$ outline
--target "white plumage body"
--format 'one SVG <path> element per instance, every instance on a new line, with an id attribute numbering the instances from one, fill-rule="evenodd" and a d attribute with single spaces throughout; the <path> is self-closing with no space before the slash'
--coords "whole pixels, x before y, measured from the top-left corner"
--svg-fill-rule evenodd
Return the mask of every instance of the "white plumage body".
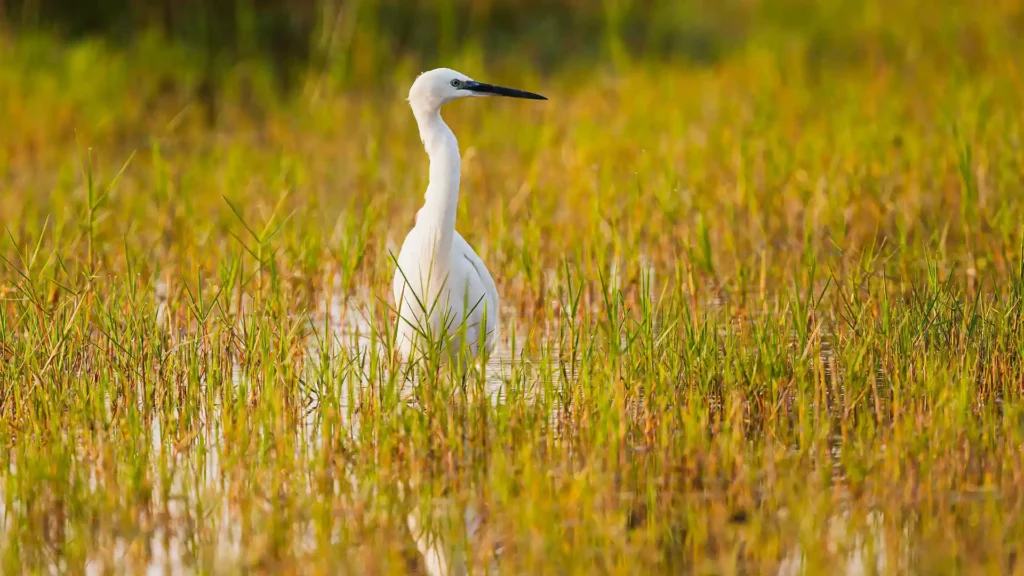
<path id="1" fill-rule="evenodd" d="M 407 235 L 398 259 L 398 266 L 404 273 L 396 273 L 393 285 L 393 290 L 401 318 L 398 325 L 398 348 L 404 358 L 413 357 L 415 343 L 420 333 L 448 337 L 448 354 L 456 354 L 462 345 L 470 355 L 479 353 L 481 343 L 489 353 L 497 343 L 499 298 L 495 284 L 483 261 L 456 231 L 448 255 L 436 258 L 435 262 L 444 261 L 435 274 L 425 274 L 420 278 L 417 265 L 424 253 L 423 246 L 431 244 L 427 236 L 430 232 L 416 227 Z M 412 270 L 416 276 L 411 275 L 405 270 Z"/>

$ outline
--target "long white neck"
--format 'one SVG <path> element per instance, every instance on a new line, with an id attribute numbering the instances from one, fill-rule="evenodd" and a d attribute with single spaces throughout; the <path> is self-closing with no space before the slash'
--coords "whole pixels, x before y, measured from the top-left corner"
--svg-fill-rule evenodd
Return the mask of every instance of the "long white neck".
<path id="1" fill-rule="evenodd" d="M 417 214 L 416 227 L 427 233 L 424 237 L 432 249 L 434 258 L 446 258 L 450 253 L 454 235 L 460 182 L 461 161 L 457 141 L 454 134 L 444 122 L 437 107 L 421 108 L 414 106 L 413 111 L 417 121 L 421 138 L 430 161 L 429 176 L 429 183 L 426 191 L 424 204 Z"/>

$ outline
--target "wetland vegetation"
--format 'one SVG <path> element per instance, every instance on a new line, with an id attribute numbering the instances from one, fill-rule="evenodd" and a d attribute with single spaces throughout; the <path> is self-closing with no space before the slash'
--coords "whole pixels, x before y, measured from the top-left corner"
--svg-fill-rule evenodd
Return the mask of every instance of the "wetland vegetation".
<path id="1" fill-rule="evenodd" d="M 61 2 L 0 2 L 0 568 L 5 573 L 249 572 L 395 574 L 466 570 L 472 573 L 1020 573 L 1024 531 L 1024 6 L 1020 1 L 822 0 L 555 3 L 503 0 L 417 2 L 238 2 L 224 15 L 191 15 L 194 4 L 165 2 L 167 13 L 115 9 L 113 0 L 100 3 L 128 20 L 107 28 L 55 22 Z M 493 273 L 502 299 L 502 340 L 495 355 L 459 375 L 436 358 L 405 367 L 393 358 L 392 261 L 422 199 L 428 165 L 404 96 L 417 73 L 443 64 L 482 80 L 537 90 L 551 99 L 542 105 L 453 103 L 443 110 L 463 149 L 459 228 Z M 294 52 L 264 42 L 276 17 L 287 13 Z"/>

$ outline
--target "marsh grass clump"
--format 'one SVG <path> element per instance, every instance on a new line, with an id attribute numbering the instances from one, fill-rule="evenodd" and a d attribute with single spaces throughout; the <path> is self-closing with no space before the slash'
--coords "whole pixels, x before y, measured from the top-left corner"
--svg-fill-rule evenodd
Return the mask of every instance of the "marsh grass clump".
<path id="1" fill-rule="evenodd" d="M 409 366 L 396 359 L 391 281 L 396 250 L 422 199 L 427 165 L 403 94 L 420 66 L 413 56 L 379 72 L 372 94 L 318 70 L 289 95 L 242 88 L 263 72 L 256 60 L 226 69 L 213 126 L 196 94 L 202 66 L 182 47 L 148 35 L 126 50 L 100 40 L 60 41 L 41 33 L 0 31 L 0 528 L 2 572 L 45 571 L 332 572 L 393 573 L 495 569 L 510 573 L 813 573 L 863 569 L 884 572 L 1020 572 L 1024 501 L 1024 215 L 1019 8 L 1010 3 L 928 5 L 906 2 L 853 2 L 832 10 L 816 2 L 758 4 L 742 42 L 715 62 L 672 61 L 625 50 L 611 67 L 571 58 L 542 78 L 476 46 L 453 52 L 451 65 L 474 71 L 490 60 L 510 84 L 544 87 L 548 107 L 451 106 L 444 117 L 459 135 L 463 155 L 459 229 L 487 264 L 501 292 L 501 342 L 489 359 L 453 364 L 434 353 Z"/>

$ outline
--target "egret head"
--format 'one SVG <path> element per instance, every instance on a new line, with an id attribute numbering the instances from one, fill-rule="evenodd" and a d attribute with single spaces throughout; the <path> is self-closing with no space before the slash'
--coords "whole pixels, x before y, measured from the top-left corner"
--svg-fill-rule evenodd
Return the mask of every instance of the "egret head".
<path id="1" fill-rule="evenodd" d="M 444 104 L 457 99 L 469 97 L 498 96 L 539 100 L 547 100 L 544 96 L 516 89 L 498 86 L 475 81 L 460 72 L 445 68 L 438 68 L 421 74 L 412 85 L 407 99 L 414 108 L 438 109 Z"/>

